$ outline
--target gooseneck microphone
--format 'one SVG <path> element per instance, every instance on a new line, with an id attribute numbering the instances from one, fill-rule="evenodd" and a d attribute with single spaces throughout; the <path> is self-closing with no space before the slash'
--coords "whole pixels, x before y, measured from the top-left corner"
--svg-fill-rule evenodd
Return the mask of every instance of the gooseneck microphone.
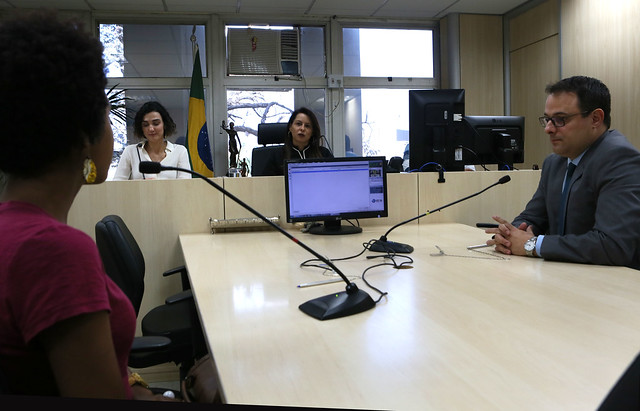
<path id="1" fill-rule="evenodd" d="M 512 180 L 508 174 L 502 177 L 495 183 L 487 187 L 480 191 L 440 207 L 399 223 L 390 228 L 385 234 L 375 241 L 369 246 L 369 251 L 391 253 L 410 253 L 414 250 L 411 245 L 389 241 L 388 242 L 387 237 L 391 231 L 400 226 L 423 217 L 427 215 L 432 214 L 453 205 L 476 196 L 497 185 L 504 184 Z"/>
<path id="2" fill-rule="evenodd" d="M 142 162 L 140 153 L 140 149 L 143 145 L 143 143 L 141 142 L 136 145 L 136 151 L 139 159 L 139 163 L 141 163 Z M 146 177 L 144 173 L 143 174 L 143 180 L 146 180 Z"/>
<path id="3" fill-rule="evenodd" d="M 364 291 L 360 290 L 355 283 L 351 282 L 330 260 L 324 257 L 303 243 L 279 226 L 228 191 L 203 175 L 193 170 L 170 166 L 164 166 L 157 162 L 147 161 L 141 161 L 139 167 L 139 172 L 149 174 L 156 174 L 166 170 L 174 170 L 188 173 L 203 180 L 278 231 L 323 262 L 342 278 L 346 284 L 346 291 L 323 296 L 306 302 L 300 305 L 299 309 L 308 315 L 320 320 L 332 319 L 352 315 L 365 311 L 374 307 L 376 302 Z"/>

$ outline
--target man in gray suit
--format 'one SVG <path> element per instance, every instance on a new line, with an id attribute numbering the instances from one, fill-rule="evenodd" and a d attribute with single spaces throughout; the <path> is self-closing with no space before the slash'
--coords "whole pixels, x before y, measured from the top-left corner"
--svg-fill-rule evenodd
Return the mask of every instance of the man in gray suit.
<path id="1" fill-rule="evenodd" d="M 493 218 L 499 223 L 498 228 L 485 230 L 496 235 L 486 243 L 495 246 L 495 250 L 506 254 L 525 255 L 552 260 L 597 264 L 627 266 L 640 270 L 640 154 L 619 131 L 610 130 L 611 97 L 608 88 L 597 79 L 576 75 L 546 87 L 547 97 L 544 116 L 539 119 L 550 139 L 554 153 L 545 158 L 538 188 L 523 212 L 510 223 L 497 215 Z"/>

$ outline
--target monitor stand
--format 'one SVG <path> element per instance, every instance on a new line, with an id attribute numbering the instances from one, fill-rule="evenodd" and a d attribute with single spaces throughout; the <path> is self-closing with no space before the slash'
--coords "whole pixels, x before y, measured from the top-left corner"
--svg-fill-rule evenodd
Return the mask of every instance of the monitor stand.
<path id="1" fill-rule="evenodd" d="M 333 235 L 354 234 L 362 232 L 362 228 L 351 225 L 342 225 L 340 220 L 332 220 L 330 221 L 324 221 L 322 225 L 313 226 L 309 228 L 308 233 L 312 234 L 325 235 Z"/>

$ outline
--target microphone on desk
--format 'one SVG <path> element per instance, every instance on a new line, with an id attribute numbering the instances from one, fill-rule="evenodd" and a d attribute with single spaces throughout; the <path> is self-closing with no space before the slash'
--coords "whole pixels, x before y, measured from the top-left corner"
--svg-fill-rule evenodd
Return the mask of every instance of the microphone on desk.
<path id="1" fill-rule="evenodd" d="M 512 180 L 508 174 L 502 177 L 495 183 L 487 187 L 480 191 L 455 201 L 433 210 L 427 212 L 420 215 L 399 223 L 390 228 L 385 234 L 375 241 L 368 247 L 370 251 L 378 252 L 409 253 L 413 252 L 413 247 L 407 244 L 393 242 L 387 240 L 387 237 L 391 231 L 400 226 L 423 217 L 427 215 L 431 214 L 458 203 L 476 196 L 497 185 L 504 184 Z"/>
<path id="2" fill-rule="evenodd" d="M 342 278 L 346 284 L 346 291 L 323 296 L 306 302 L 300 305 L 299 309 L 309 316 L 322 320 L 344 317 L 365 311 L 374 307 L 376 302 L 365 292 L 361 290 L 352 282 L 328 259 L 324 257 L 306 245 L 279 226 L 228 191 L 203 175 L 190 169 L 168 166 L 164 166 L 157 162 L 141 161 L 139 167 L 139 172 L 149 174 L 156 174 L 166 170 L 171 170 L 185 172 L 200 178 L 275 229 L 323 262 Z"/>

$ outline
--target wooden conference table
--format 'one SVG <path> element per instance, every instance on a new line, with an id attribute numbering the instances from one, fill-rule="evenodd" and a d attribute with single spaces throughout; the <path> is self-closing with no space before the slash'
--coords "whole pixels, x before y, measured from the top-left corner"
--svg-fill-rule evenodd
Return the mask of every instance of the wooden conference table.
<path id="1" fill-rule="evenodd" d="M 640 349 L 640 272 L 626 268 L 560 263 L 524 257 L 506 257 L 493 252 L 491 247 L 469 252 L 466 246 L 484 243 L 487 237 L 483 230 L 459 224 L 416 224 L 399 227 L 390 234 L 389 239 L 414 245 L 412 269 L 395 269 L 389 266 L 375 267 L 364 275 L 370 284 L 388 293 L 373 309 L 353 316 L 323 321 L 308 316 L 297 308 L 302 302 L 344 289 L 344 282 L 298 289 L 297 285 L 326 278 L 321 269 L 299 266 L 312 255 L 276 231 L 180 235 L 180 241 L 208 343 L 215 358 L 226 402 L 232 404 L 276 405 L 310 407 L 412 410 L 595 410 Z M 339 236 L 318 236 L 293 232 L 296 237 L 321 254 L 332 259 L 358 254 L 367 240 L 379 238 L 387 229 L 365 227 L 362 234 Z M 360 277 L 365 268 L 382 262 L 378 259 L 367 259 L 368 252 L 355 259 L 335 263 L 347 277 Z M 356 284 L 376 301 L 380 295 L 357 278 Z"/>

